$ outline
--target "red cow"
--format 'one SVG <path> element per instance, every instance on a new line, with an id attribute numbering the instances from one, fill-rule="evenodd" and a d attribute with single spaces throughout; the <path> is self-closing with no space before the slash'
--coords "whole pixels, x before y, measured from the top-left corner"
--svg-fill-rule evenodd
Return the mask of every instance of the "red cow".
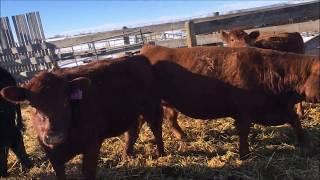
<path id="1" fill-rule="evenodd" d="M 222 31 L 222 38 L 224 42 L 226 42 L 229 47 L 246 47 L 248 46 L 261 48 L 266 49 L 270 49 L 282 51 L 286 52 L 290 52 L 303 54 L 304 52 L 304 43 L 301 35 L 297 32 L 291 32 L 293 33 L 285 32 L 264 32 L 261 36 L 259 31 L 253 31 L 249 34 L 242 30 L 236 29 L 237 30 L 233 30 L 228 33 Z"/>
<path id="2" fill-rule="evenodd" d="M 141 54 L 149 58 L 150 62 L 153 64 L 163 60 L 168 60 L 177 64 L 194 73 L 217 79 L 241 89 L 262 93 L 275 97 L 280 97 L 278 103 L 284 103 L 282 107 L 287 106 L 288 110 L 284 111 L 278 111 L 268 114 L 261 112 L 263 117 L 255 119 L 246 118 L 246 120 L 240 121 L 240 124 L 236 124 L 240 137 L 245 139 L 240 140 L 240 155 L 242 156 L 248 152 L 247 139 L 249 128 L 252 122 L 266 125 L 278 125 L 288 123 L 293 127 L 298 138 L 300 146 L 304 148 L 309 145 L 308 140 L 303 130 L 299 119 L 296 113 L 293 109 L 293 104 L 300 100 L 306 100 L 312 102 L 319 102 L 320 98 L 320 61 L 319 57 L 302 55 L 293 53 L 286 53 L 278 51 L 256 48 L 241 48 L 219 47 L 204 47 L 182 48 L 168 48 L 159 46 L 145 45 L 141 50 Z M 174 133 L 181 137 L 183 134 L 173 127 L 171 127 Z M 176 116 L 172 116 L 169 121 L 177 121 Z M 190 84 L 187 88 L 193 89 Z M 245 144 L 241 146 L 241 141 Z M 177 112 L 171 109 L 171 112 Z M 212 101 L 213 105 L 216 102 Z M 169 123 L 179 125 L 176 123 Z"/>
<path id="3" fill-rule="evenodd" d="M 68 69 L 40 73 L 33 77 L 29 83 L 23 87 L 10 86 L 2 89 L 1 94 L 8 100 L 16 103 L 18 102 L 29 101 L 30 105 L 36 108 L 36 112 L 33 119 L 33 124 L 38 134 L 39 139 L 44 148 L 49 159 L 59 179 L 65 179 L 64 164 L 73 157 L 78 154 L 83 154 L 83 173 L 86 179 L 91 180 L 95 178 L 98 159 L 99 150 L 104 139 L 110 137 L 117 136 L 127 131 L 129 135 L 126 139 L 126 147 L 123 154 L 132 154 L 132 147 L 136 141 L 139 122 L 138 117 L 142 114 L 150 125 L 151 129 L 155 136 L 159 155 L 164 153 L 163 147 L 161 126 L 162 114 L 160 103 L 160 99 L 153 96 L 153 85 L 152 68 L 148 60 L 142 56 L 135 56 L 128 58 L 124 58 L 120 61 L 115 61 L 111 64 L 107 61 L 101 61 L 84 66 Z"/>
<path id="4" fill-rule="evenodd" d="M 302 36 L 297 32 L 290 33 L 286 32 L 264 32 L 261 36 L 259 31 L 253 31 L 248 34 L 244 30 L 236 29 L 227 33 L 222 30 L 222 38 L 224 42 L 226 42 L 229 47 L 245 47 L 249 46 L 267 49 L 279 50 L 280 51 L 297 53 L 304 54 L 304 44 Z M 301 116 L 305 115 L 304 114 L 302 103 L 301 102 L 297 104 L 297 113 Z"/>

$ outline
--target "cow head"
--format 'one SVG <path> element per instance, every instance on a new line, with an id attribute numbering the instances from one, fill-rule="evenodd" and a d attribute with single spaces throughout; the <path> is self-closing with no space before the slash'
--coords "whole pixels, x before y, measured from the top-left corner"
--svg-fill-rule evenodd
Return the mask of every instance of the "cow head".
<path id="1" fill-rule="evenodd" d="M 72 110 L 71 103 L 72 99 L 82 100 L 82 93 L 87 90 L 87 87 L 90 83 L 90 79 L 82 77 L 69 81 L 52 73 L 44 72 L 37 75 L 27 84 L 23 87 L 12 86 L 6 87 L 1 90 L 1 95 L 10 102 L 17 103 L 28 101 L 30 105 L 37 109 L 32 116 L 33 121 L 33 125 L 37 132 L 40 140 L 47 147 L 51 148 L 64 142 L 67 136 L 71 126 Z"/>
<path id="2" fill-rule="evenodd" d="M 229 47 L 244 47 L 253 46 L 257 38 L 260 34 L 259 31 L 254 31 L 249 34 L 242 30 L 233 30 L 228 33 L 227 33 L 223 31 L 222 32 L 221 36 L 223 41 L 228 44 Z"/>
<path id="3" fill-rule="evenodd" d="M 316 103 L 320 102 L 320 61 L 314 62 L 311 68 L 311 72 L 305 83 L 302 88 L 301 93 L 303 93 L 305 96 L 307 101 L 311 102 Z"/>

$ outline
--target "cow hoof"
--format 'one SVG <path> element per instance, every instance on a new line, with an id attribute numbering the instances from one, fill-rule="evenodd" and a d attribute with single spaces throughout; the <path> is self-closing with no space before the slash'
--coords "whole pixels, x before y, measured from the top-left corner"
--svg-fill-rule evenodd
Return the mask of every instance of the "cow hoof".
<path id="1" fill-rule="evenodd" d="M 158 152 L 156 153 L 157 157 L 157 158 L 166 156 L 166 153 L 164 152 Z"/>
<path id="2" fill-rule="evenodd" d="M 301 141 L 298 145 L 298 148 L 300 153 L 305 156 L 312 156 L 313 154 L 314 144 L 307 138 L 304 138 L 308 140 Z M 307 137 L 308 137 L 308 134 L 304 135 Z"/>
<path id="3" fill-rule="evenodd" d="M 122 160 L 129 160 L 134 158 L 134 157 L 133 153 L 123 153 L 122 156 Z"/>
<path id="4" fill-rule="evenodd" d="M 305 117 L 304 113 L 300 112 L 297 112 L 298 117 L 301 119 L 303 119 Z"/>
<path id="5" fill-rule="evenodd" d="M 239 152 L 240 158 L 240 160 L 244 160 L 248 159 L 250 155 L 249 152 L 250 151 L 246 151 L 244 152 Z"/>
<path id="6" fill-rule="evenodd" d="M 313 146 L 310 144 L 306 146 L 300 146 L 299 149 L 300 153 L 304 156 L 312 156 L 313 154 Z"/>
<path id="7" fill-rule="evenodd" d="M 32 161 L 28 158 L 29 159 L 26 159 L 23 163 L 22 161 L 22 165 L 25 167 L 23 168 L 30 169 L 34 166 L 34 165 Z"/>
<path id="8" fill-rule="evenodd" d="M 175 131 L 173 131 L 173 133 L 176 139 L 179 140 L 183 140 L 187 139 L 187 135 L 183 132 Z"/>
<path id="9" fill-rule="evenodd" d="M 299 148 L 299 152 L 302 156 L 307 157 L 311 155 L 312 154 L 310 149 L 309 148 L 301 147 Z"/>

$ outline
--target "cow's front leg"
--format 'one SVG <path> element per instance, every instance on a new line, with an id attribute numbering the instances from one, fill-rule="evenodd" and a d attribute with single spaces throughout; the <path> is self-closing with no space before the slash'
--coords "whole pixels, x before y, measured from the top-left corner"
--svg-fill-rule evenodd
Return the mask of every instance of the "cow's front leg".
<path id="1" fill-rule="evenodd" d="M 177 111 L 173 108 L 165 106 L 163 106 L 163 112 L 165 119 L 168 124 L 169 128 L 177 139 L 179 140 L 187 138 L 186 137 L 186 135 L 183 131 L 179 125 L 177 121 L 179 112 Z"/>
<path id="2" fill-rule="evenodd" d="M 20 132 L 20 131 L 15 132 L 17 133 L 16 136 L 17 136 L 16 141 L 12 144 L 11 148 L 21 162 L 24 167 L 28 169 L 32 168 L 33 166 L 33 164 L 27 154 L 25 148 L 22 135 Z"/>
<path id="3" fill-rule="evenodd" d="M 154 106 L 150 106 L 150 111 L 147 111 L 147 113 L 145 115 L 146 120 L 151 130 L 154 135 L 157 146 L 157 156 L 161 156 L 165 155 L 164 149 L 164 145 L 162 135 L 162 130 L 163 114 L 163 110 L 159 103 L 154 103 Z"/>
<path id="4" fill-rule="evenodd" d="M 138 137 L 138 135 L 140 131 L 141 127 L 144 122 L 143 120 L 137 121 L 138 120 L 134 120 L 135 122 L 130 129 L 126 132 L 125 133 L 125 147 L 123 151 L 122 158 L 125 159 L 132 158 L 134 154 L 133 152 L 134 148 L 134 145 Z"/>
<path id="5" fill-rule="evenodd" d="M 65 170 L 65 164 L 62 162 L 58 162 L 50 159 L 50 162 L 55 172 L 56 176 L 58 180 L 64 180 L 66 179 Z"/>
<path id="6" fill-rule="evenodd" d="M 298 116 L 295 112 L 291 112 L 289 118 L 289 123 L 292 127 L 293 128 L 298 140 L 299 145 L 303 153 L 308 153 L 312 146 L 310 141 L 308 137 L 308 133 L 302 128 L 300 120 Z"/>
<path id="7" fill-rule="evenodd" d="M 94 143 L 89 147 L 88 147 L 86 151 L 83 155 L 83 161 L 82 168 L 83 176 L 84 174 L 86 180 L 94 180 L 96 177 L 96 172 L 98 161 L 99 154 L 101 145 L 101 143 L 96 142 L 98 143 Z"/>
<path id="8" fill-rule="evenodd" d="M 304 109 L 302 103 L 303 102 L 299 102 L 299 103 L 295 105 L 296 109 L 296 111 L 299 117 L 303 117 L 304 115 Z"/>
<path id="9" fill-rule="evenodd" d="M 62 179 L 62 180 L 66 179 L 65 170 L 65 162 L 69 161 L 72 158 L 76 155 L 76 152 L 72 151 L 72 148 L 65 144 L 58 146 L 53 149 L 51 149 L 43 145 L 43 147 L 48 158 L 55 172 L 57 179 Z"/>
<path id="10" fill-rule="evenodd" d="M 248 154 L 249 154 L 249 148 L 248 137 L 250 130 L 250 128 L 251 124 L 249 120 L 245 118 L 240 118 L 235 120 L 235 124 L 238 132 L 239 138 L 239 151 L 240 159 L 246 159 Z"/>

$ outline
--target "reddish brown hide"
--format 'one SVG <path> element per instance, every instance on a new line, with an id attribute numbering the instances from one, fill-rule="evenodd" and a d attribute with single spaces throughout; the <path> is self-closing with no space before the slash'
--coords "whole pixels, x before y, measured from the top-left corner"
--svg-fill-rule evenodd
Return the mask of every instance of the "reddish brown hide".
<path id="1" fill-rule="evenodd" d="M 117 136 L 127 131 L 129 135 L 126 139 L 126 147 L 124 151 L 125 154 L 131 154 L 133 146 L 137 137 L 137 131 L 139 123 L 138 118 L 142 114 L 150 125 L 151 129 L 154 134 L 158 148 L 158 154 L 163 154 L 162 130 L 161 132 L 162 110 L 160 104 L 160 99 L 153 96 L 152 71 L 152 67 L 148 60 L 142 56 L 134 56 L 136 57 L 123 58 L 119 61 L 115 61 L 111 64 L 107 61 L 103 61 L 79 67 L 39 73 L 24 88 L 14 87 L 6 87 L 1 93 L 9 100 L 14 102 L 29 101 L 31 105 L 37 109 L 33 119 L 34 126 L 37 131 L 39 139 L 45 150 L 59 179 L 65 179 L 64 164 L 78 154 L 83 154 L 83 173 L 86 179 L 94 180 L 96 173 L 96 169 L 99 151 L 101 144 L 105 138 Z"/>
<path id="2" fill-rule="evenodd" d="M 303 54 L 304 52 L 304 43 L 301 35 L 297 32 L 291 32 L 293 33 L 285 32 L 263 32 L 262 31 L 261 36 L 259 31 L 253 31 L 249 34 L 244 31 L 245 30 L 243 30 L 237 29 L 233 30 L 228 33 L 223 31 L 222 33 L 222 37 L 223 41 L 227 43 L 229 47 L 245 47 L 249 46 L 267 49 L 279 50 L 280 51 L 298 53 Z"/>
<path id="3" fill-rule="evenodd" d="M 320 98 L 320 62 L 319 57 L 308 56 L 291 53 L 283 53 L 278 51 L 254 48 L 239 48 L 217 47 L 172 48 L 167 48 L 159 46 L 146 45 L 141 49 L 141 54 L 145 55 L 154 64 L 162 60 L 168 60 L 180 65 L 194 73 L 203 75 L 208 77 L 212 77 L 239 88 L 253 92 L 261 92 L 281 97 L 281 103 L 285 103 L 289 110 L 278 112 L 278 116 L 274 116 L 271 110 L 266 109 L 265 116 L 262 120 L 254 119 L 248 119 L 242 124 L 237 124 L 238 129 L 248 129 L 253 121 L 265 125 L 278 125 L 286 123 L 291 124 L 295 131 L 301 146 L 304 146 L 308 143 L 301 126 L 299 119 L 294 111 L 293 104 L 300 100 L 306 100 L 312 102 L 319 102 Z M 177 128 L 171 127 L 173 132 L 179 137 L 184 133 Z M 177 125 L 175 115 L 168 119 L 175 122 L 168 123 Z M 284 120 L 276 121 L 281 117 L 286 117 Z M 274 103 L 280 102 L 276 100 Z"/>
<path id="4" fill-rule="evenodd" d="M 227 43 L 228 47 L 245 47 L 249 46 L 267 49 L 279 50 L 280 51 L 297 53 L 302 54 L 304 53 L 304 43 L 301 35 L 297 32 L 291 32 L 293 33 L 285 32 L 264 32 L 260 35 L 260 31 L 253 31 L 249 34 L 240 29 L 236 29 L 229 32 L 230 33 L 222 32 L 222 37 L 223 41 Z M 296 105 L 298 115 L 302 117 L 304 114 L 302 103 L 301 102 Z"/>

